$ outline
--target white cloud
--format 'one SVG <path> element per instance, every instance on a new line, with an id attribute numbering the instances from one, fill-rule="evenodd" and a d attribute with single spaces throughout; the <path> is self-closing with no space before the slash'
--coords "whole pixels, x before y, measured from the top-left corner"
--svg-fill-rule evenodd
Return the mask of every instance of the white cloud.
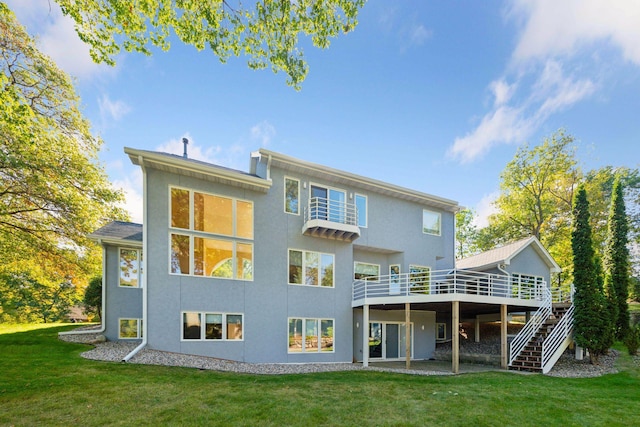
<path id="1" fill-rule="evenodd" d="M 549 60 L 543 67 L 534 83 L 525 87 L 522 80 L 510 84 L 504 78 L 490 83 L 489 87 L 495 98 L 492 110 L 486 114 L 475 129 L 464 136 L 456 138 L 447 153 L 452 157 L 464 163 L 473 161 L 481 157 L 496 145 L 525 142 L 551 115 L 580 101 L 594 93 L 596 86 L 590 79 L 578 79 L 573 76 L 566 76 L 560 63 Z M 524 87 L 525 97 L 515 100 L 511 100 L 518 87 Z"/>
<path id="2" fill-rule="evenodd" d="M 410 40 L 413 45 L 417 45 L 419 46 L 423 44 L 430 38 L 432 34 L 432 30 L 428 30 L 421 24 L 414 26 L 411 32 L 411 36 Z"/>
<path id="3" fill-rule="evenodd" d="M 485 194 L 482 198 L 477 204 L 474 209 L 476 213 L 473 223 L 477 228 L 483 228 L 489 225 L 489 217 L 493 214 L 497 213 L 498 211 L 493 204 L 499 195 L 499 191 L 495 191 L 489 194 Z"/>
<path id="4" fill-rule="evenodd" d="M 596 86 L 589 78 L 580 79 L 576 79 L 571 76 L 565 77 L 562 67 L 557 61 L 547 61 L 540 77 L 533 88 L 533 96 L 540 97 L 541 94 L 545 98 L 537 113 L 544 117 L 582 100 L 594 93 Z"/>
<path id="5" fill-rule="evenodd" d="M 530 118 L 525 118 L 522 108 L 515 108 L 507 106 L 500 106 L 491 112 L 485 115 L 478 126 L 473 131 L 468 133 L 463 137 L 456 138 L 453 144 L 448 151 L 449 156 L 459 159 L 463 163 L 470 162 L 482 156 L 496 145 L 521 141 L 529 136 L 534 126 L 534 121 Z"/>
<path id="6" fill-rule="evenodd" d="M 410 23 L 405 23 L 400 29 L 398 33 L 400 40 L 400 50 L 402 54 L 411 48 L 423 45 L 432 35 L 432 31 L 425 28 L 422 24 Z"/>
<path id="7" fill-rule="evenodd" d="M 132 222 L 143 223 L 143 207 L 142 184 L 142 172 L 140 168 L 135 168 L 133 172 L 128 176 L 124 176 L 113 181 L 114 187 L 121 189 L 124 193 L 125 197 L 125 201 L 122 207 L 129 212 Z"/>
<path id="8" fill-rule="evenodd" d="M 494 96 L 494 106 L 498 107 L 507 103 L 511 98 L 516 89 L 517 84 L 510 84 L 503 79 L 501 79 L 492 82 L 489 86 Z"/>
<path id="9" fill-rule="evenodd" d="M 598 76 L 603 65 L 598 62 L 598 50 L 613 46 L 621 51 L 624 58 L 636 64 L 640 65 L 640 11 L 640 2 L 624 0 L 516 0 L 507 12 L 507 18 L 515 21 L 522 26 L 516 46 L 512 54 L 512 62 L 505 71 L 505 76 L 491 82 L 488 87 L 494 98 L 493 106 L 482 118 L 475 128 L 462 137 L 457 137 L 448 152 L 450 156 L 464 162 L 476 160 L 498 144 L 523 143 L 551 116 L 592 96 L 602 85 L 592 76 Z M 567 69 L 573 70 L 570 74 L 565 73 Z"/>
<path id="10" fill-rule="evenodd" d="M 265 120 L 253 126 L 250 131 L 252 139 L 260 141 L 262 147 L 267 147 L 271 142 L 276 133 L 275 127 L 268 122 Z"/>
<path id="11" fill-rule="evenodd" d="M 620 49 L 625 59 L 640 65 L 640 24 L 640 2 L 627 0 L 516 0 L 509 12 L 509 16 L 525 20 L 525 25 L 513 54 L 514 60 L 523 61 L 559 56 L 570 56 L 600 40 L 607 41 Z"/>
<path id="12" fill-rule="evenodd" d="M 48 0 L 7 0 L 8 5 L 15 13 L 21 23 L 27 27 L 27 31 L 33 36 L 37 36 L 37 44 L 40 50 L 52 58 L 59 68 L 73 76 L 84 79 L 113 70 L 109 66 L 95 64 L 89 54 L 89 47 L 81 41 L 74 29 L 74 23 L 72 19 L 63 15 L 60 8 L 54 1 Z"/>
<path id="13" fill-rule="evenodd" d="M 131 111 L 131 107 L 123 101 L 120 100 L 112 101 L 107 94 L 103 94 L 98 101 L 99 109 L 101 118 L 104 126 L 108 121 L 118 121 L 127 114 Z"/>

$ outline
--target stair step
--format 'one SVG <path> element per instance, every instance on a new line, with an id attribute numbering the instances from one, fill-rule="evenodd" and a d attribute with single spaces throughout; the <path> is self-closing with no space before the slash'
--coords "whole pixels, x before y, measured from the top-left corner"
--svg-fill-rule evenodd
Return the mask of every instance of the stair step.
<path id="1" fill-rule="evenodd" d="M 542 370 L 542 368 L 534 367 L 529 367 L 513 366 L 513 365 L 508 367 L 510 368 L 508 369 L 517 371 L 536 372 L 541 372 Z"/>

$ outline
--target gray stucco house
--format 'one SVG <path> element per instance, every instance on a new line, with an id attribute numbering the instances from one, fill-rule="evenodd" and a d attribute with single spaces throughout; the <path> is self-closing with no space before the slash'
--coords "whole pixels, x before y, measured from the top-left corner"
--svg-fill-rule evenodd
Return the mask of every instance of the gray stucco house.
<path id="1" fill-rule="evenodd" d="M 255 363 L 368 362 L 374 360 L 411 360 L 432 358 L 437 340 L 452 339 L 454 346 L 452 369 L 457 372 L 457 324 L 463 319 L 478 319 L 483 315 L 498 315 L 506 326 L 506 313 L 551 309 L 550 274 L 559 267 L 534 237 L 457 263 L 454 256 L 455 214 L 461 207 L 454 201 L 312 163 L 263 149 L 251 154 L 249 173 L 170 154 L 124 148 L 131 161 L 143 170 L 144 224 L 112 222 L 91 235 L 104 249 L 103 282 L 103 334 L 110 340 L 137 340 L 141 343 L 126 359 L 145 346 L 153 349 Z M 512 361 L 506 350 L 505 325 L 503 367 Z"/>

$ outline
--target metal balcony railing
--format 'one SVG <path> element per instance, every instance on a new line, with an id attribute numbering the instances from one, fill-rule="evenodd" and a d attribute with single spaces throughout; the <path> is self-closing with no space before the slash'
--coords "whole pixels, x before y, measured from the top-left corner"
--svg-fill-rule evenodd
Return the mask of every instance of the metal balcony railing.
<path id="1" fill-rule="evenodd" d="M 315 197 L 309 199 L 308 205 L 305 209 L 305 222 L 312 220 L 322 220 L 342 224 L 357 226 L 357 210 L 355 204 L 323 198 Z"/>
<path id="2" fill-rule="evenodd" d="M 378 276 L 354 281 L 352 297 L 354 301 L 363 299 L 402 296 L 456 294 L 474 295 L 514 299 L 543 301 L 549 292 L 546 282 L 528 283 L 514 281 L 510 276 L 466 270 L 457 270 L 446 270 Z"/>

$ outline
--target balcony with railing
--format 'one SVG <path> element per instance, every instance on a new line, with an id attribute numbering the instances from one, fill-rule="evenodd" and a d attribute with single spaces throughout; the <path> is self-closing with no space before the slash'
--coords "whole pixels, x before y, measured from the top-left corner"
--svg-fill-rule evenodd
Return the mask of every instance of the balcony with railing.
<path id="1" fill-rule="evenodd" d="M 354 281 L 352 292 L 352 307 L 370 304 L 422 303 L 456 301 L 496 304 L 506 304 L 530 307 L 539 307 L 544 303 L 545 297 L 549 291 L 546 282 L 542 281 L 532 282 L 517 280 L 511 276 L 465 270 L 452 270 L 444 270 L 372 277 Z"/>
<path id="2" fill-rule="evenodd" d="M 323 198 L 315 197 L 310 199 L 304 211 L 304 223 L 302 231 L 304 235 L 319 237 L 351 242 L 360 236 L 360 231 L 357 221 L 357 210 L 355 204 Z"/>

